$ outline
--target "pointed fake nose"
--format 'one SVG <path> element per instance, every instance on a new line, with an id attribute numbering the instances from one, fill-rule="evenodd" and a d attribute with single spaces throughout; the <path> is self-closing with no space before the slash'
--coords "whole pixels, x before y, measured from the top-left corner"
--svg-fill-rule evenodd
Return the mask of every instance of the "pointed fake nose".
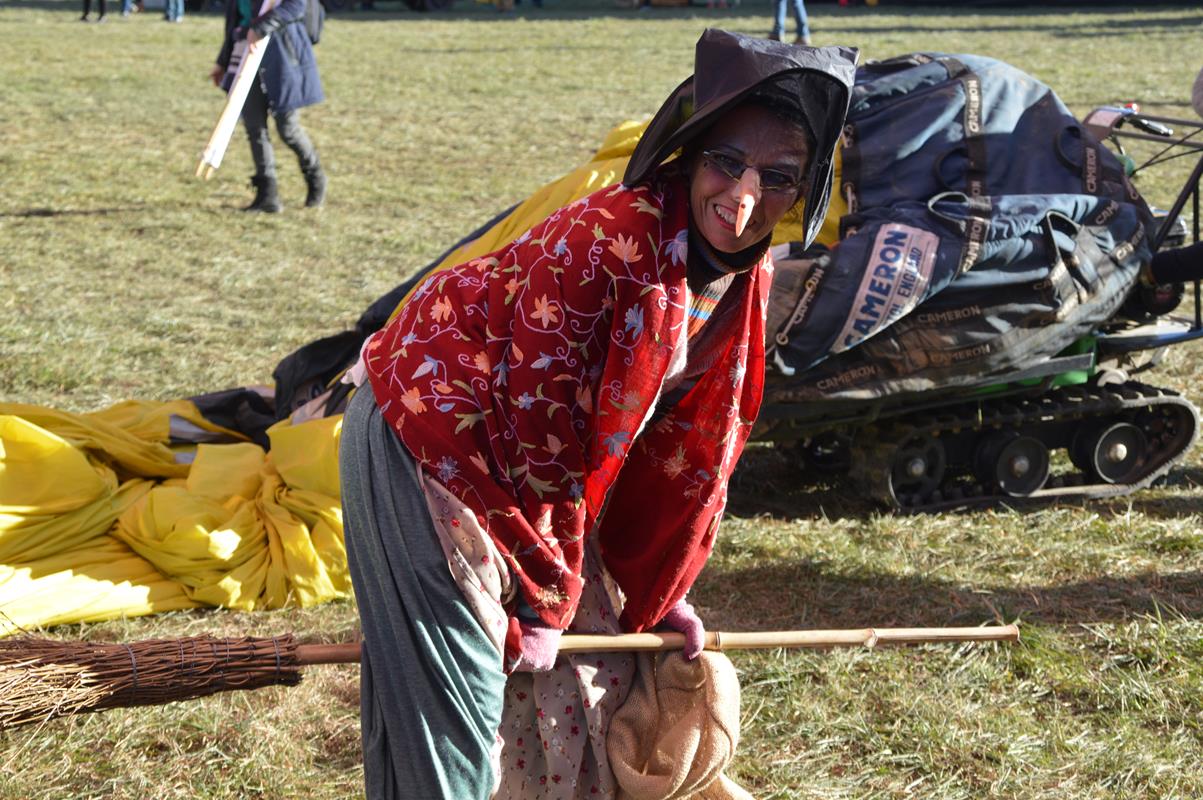
<path id="1" fill-rule="evenodd" d="M 760 178 L 759 171 L 753 168 L 746 168 L 740 178 L 738 187 L 739 203 L 735 220 L 735 237 L 741 237 L 761 195 Z"/>

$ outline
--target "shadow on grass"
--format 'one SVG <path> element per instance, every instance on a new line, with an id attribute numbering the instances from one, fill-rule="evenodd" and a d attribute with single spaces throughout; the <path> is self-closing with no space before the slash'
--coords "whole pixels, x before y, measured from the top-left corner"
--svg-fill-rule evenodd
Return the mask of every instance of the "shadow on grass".
<path id="1" fill-rule="evenodd" d="M 120 207 L 104 208 L 70 209 L 62 209 L 43 207 L 37 207 L 5 212 L 0 212 L 0 219 L 19 219 L 42 218 L 71 217 L 99 217 L 129 213 L 143 212 L 147 209 L 148 205 L 129 205 Z"/>
<path id="2" fill-rule="evenodd" d="M 892 512 L 862 494 L 849 479 L 831 480 L 826 476 L 805 470 L 792 450 L 785 446 L 749 446 L 730 481 L 727 514 L 741 518 L 765 517 L 776 520 L 817 519 L 821 518 L 861 520 Z M 1172 519 L 1203 514 L 1203 498 L 1197 490 L 1203 486 L 1203 465 L 1178 464 L 1157 487 L 1113 498 L 1089 500 L 1068 498 L 1057 502 L 1015 499 L 994 503 L 995 508 L 1011 508 L 1020 513 L 1042 508 L 1060 507 L 1077 508 L 1086 503 L 1100 515 L 1115 517 L 1135 513 L 1156 519 Z M 981 505 L 939 512 L 945 514 L 972 513 L 988 506 Z"/>
<path id="3" fill-rule="evenodd" d="M 710 564 L 690 596 L 705 609 L 715 629 L 745 630 L 822 629 L 868 626 L 889 627 L 953 626 L 1015 621 L 1051 625 L 1072 625 L 1105 622 L 1121 622 L 1150 615 L 1203 620 L 1203 573 L 1196 571 L 1116 577 L 1101 577 L 1055 585 L 971 588 L 936 580 L 860 572 L 854 575 L 833 574 L 812 561 L 777 562 L 725 570 Z M 774 587 L 772 603 L 766 600 L 758 587 Z"/>
<path id="4" fill-rule="evenodd" d="M 746 448 L 730 481 L 727 514 L 739 517 L 766 517 L 786 520 L 791 519 L 825 517 L 862 519 L 883 509 L 864 496 L 859 496 L 850 481 L 838 479 L 834 481 L 803 466 L 799 456 L 791 446 L 757 443 Z"/>

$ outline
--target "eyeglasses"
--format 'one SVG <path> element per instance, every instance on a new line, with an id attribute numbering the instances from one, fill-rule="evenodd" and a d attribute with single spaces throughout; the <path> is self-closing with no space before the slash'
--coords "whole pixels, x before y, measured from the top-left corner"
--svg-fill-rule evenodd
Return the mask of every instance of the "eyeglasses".
<path id="1" fill-rule="evenodd" d="M 760 184 L 762 191 L 776 193 L 794 193 L 803 185 L 803 180 L 780 170 L 772 169 L 757 169 L 760 177 Z M 745 171 L 751 167 L 739 159 L 719 151 L 711 150 L 704 150 L 701 154 L 707 164 L 732 180 L 739 180 Z"/>

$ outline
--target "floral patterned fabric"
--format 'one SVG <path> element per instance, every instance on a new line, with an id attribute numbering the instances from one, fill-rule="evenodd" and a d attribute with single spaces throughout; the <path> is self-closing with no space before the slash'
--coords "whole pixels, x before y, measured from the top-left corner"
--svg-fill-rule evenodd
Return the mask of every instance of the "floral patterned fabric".
<path id="1" fill-rule="evenodd" d="M 613 800 L 617 789 L 605 746 L 611 720 L 629 691 L 635 660 L 630 653 L 561 654 L 552 669 L 544 672 L 512 672 L 505 685 L 502 714 L 491 764 L 495 777 L 493 800 Z M 431 478 L 418 473 L 434 526 L 453 578 L 479 623 L 497 649 L 498 665 L 502 660 L 507 617 L 501 606 L 511 587 L 508 567 L 495 556 L 495 546 L 466 505 Z M 586 545 L 580 600 L 569 633 L 618 634 L 622 596 L 602 565 L 597 540 Z"/>
<path id="2" fill-rule="evenodd" d="M 495 542 L 479 525 L 476 514 L 458 498 L 424 472 L 418 471 L 418 478 L 427 502 L 433 524 L 453 579 L 482 628 L 497 650 L 500 664 L 508 631 L 508 616 L 504 605 L 515 596 L 510 571 L 497 551 Z"/>
<path id="3" fill-rule="evenodd" d="M 772 268 L 769 256 L 741 277 L 742 308 L 723 354 L 673 409 L 646 432 L 671 365 L 684 344 L 688 210 L 688 184 L 670 165 L 639 187 L 612 186 L 564 207 L 503 249 L 431 276 L 364 350 L 365 364 L 380 410 L 425 472 L 473 510 L 508 565 L 525 600 L 546 624 L 563 629 L 572 621 L 581 593 L 585 534 L 599 522 L 604 563 L 628 598 L 623 622 L 634 631 L 651 626 L 686 591 L 709 552 L 726 497 L 726 483 L 758 410 L 763 380 L 763 319 Z M 512 618 L 506 657 L 515 658 Z"/>
<path id="4" fill-rule="evenodd" d="M 537 673 L 517 672 L 508 676 L 499 735 L 502 741 L 498 763 L 499 783 L 491 800 L 605 800 L 616 797 L 618 789 L 605 745 L 612 718 L 627 696 L 635 671 L 635 656 L 630 653 L 581 653 L 559 656 L 552 670 Z M 622 598 L 599 563 L 596 545 L 586 549 L 582 598 L 569 632 L 593 634 L 619 634 L 616 611 Z"/>

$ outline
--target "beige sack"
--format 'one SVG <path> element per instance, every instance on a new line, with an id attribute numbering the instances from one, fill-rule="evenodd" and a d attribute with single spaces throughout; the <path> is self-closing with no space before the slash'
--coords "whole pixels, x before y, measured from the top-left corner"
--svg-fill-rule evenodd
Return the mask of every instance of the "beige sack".
<path id="1" fill-rule="evenodd" d="M 739 737 L 740 689 L 735 669 L 727 657 L 721 653 L 706 651 L 690 663 L 677 652 L 639 653 L 630 694 L 611 720 L 606 747 L 622 800 L 752 800 L 751 796 L 722 773 L 734 757 Z"/>

